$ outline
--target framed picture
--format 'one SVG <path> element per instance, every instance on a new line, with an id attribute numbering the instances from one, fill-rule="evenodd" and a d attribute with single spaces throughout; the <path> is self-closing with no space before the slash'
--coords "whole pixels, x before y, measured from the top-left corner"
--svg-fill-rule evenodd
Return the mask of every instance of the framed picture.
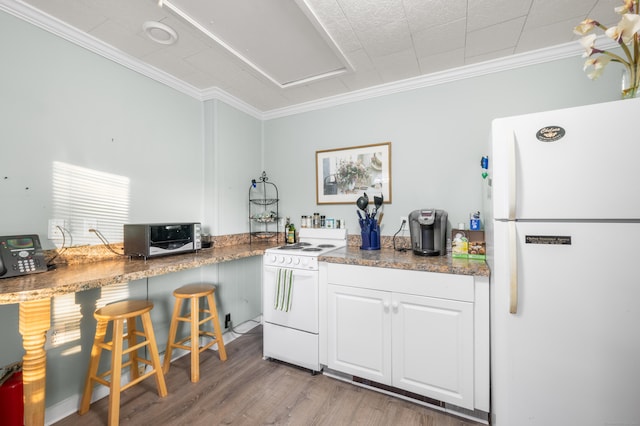
<path id="1" fill-rule="evenodd" d="M 367 192 L 370 199 L 375 195 L 383 194 L 384 203 L 390 203 L 392 199 L 391 186 L 391 142 L 377 144 L 328 150 L 316 151 L 316 198 L 317 204 L 347 204 L 354 203 L 363 193 Z"/>

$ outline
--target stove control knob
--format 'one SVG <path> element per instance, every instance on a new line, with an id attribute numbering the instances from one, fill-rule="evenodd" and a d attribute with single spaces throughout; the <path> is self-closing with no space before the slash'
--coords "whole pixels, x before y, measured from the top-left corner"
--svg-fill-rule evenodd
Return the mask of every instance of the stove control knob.
<path id="1" fill-rule="evenodd" d="M 300 262 L 300 258 L 297 257 L 293 259 L 294 266 L 295 265 L 299 265 Z"/>
<path id="2" fill-rule="evenodd" d="M 285 258 L 283 257 L 285 256 L 280 256 L 278 260 L 279 260 L 280 263 L 284 263 Z"/>
<path id="3" fill-rule="evenodd" d="M 287 257 L 286 259 L 286 263 L 289 264 L 293 263 L 292 262 L 292 258 L 291 257 Z"/>
<path id="4" fill-rule="evenodd" d="M 308 266 L 309 263 L 309 259 L 307 258 L 303 258 L 302 261 L 302 265 L 304 266 Z"/>
<path id="5" fill-rule="evenodd" d="M 275 263 L 277 259 L 277 256 L 275 255 L 271 255 L 270 257 L 270 261 L 273 263 Z"/>

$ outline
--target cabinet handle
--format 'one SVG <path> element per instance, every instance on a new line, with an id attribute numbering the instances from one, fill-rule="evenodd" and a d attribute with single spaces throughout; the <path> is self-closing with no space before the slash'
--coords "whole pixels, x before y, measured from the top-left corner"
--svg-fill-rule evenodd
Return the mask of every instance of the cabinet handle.
<path id="1" fill-rule="evenodd" d="M 392 304 L 392 308 L 394 312 L 397 312 L 399 308 L 399 303 L 396 301 L 395 300 Z"/>
<path id="2" fill-rule="evenodd" d="M 387 300 L 383 301 L 383 307 L 385 311 L 389 310 L 390 306 L 390 305 L 389 301 L 385 301 Z"/>

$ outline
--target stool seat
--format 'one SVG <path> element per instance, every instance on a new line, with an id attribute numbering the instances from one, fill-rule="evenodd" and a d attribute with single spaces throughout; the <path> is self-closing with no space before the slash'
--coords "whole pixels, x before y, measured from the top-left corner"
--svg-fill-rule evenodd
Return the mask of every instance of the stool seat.
<path id="1" fill-rule="evenodd" d="M 95 311 L 94 316 L 97 320 L 103 320 L 110 321 L 118 319 L 124 319 L 142 315 L 142 314 L 150 311 L 154 306 L 152 302 L 145 300 L 128 300 L 119 302 L 104 306 Z"/>
<path id="2" fill-rule="evenodd" d="M 190 351 L 191 355 L 191 371 L 190 380 L 195 383 L 199 381 L 199 354 L 217 343 L 219 356 L 223 362 L 227 359 L 222 333 L 219 322 L 217 309 L 214 297 L 215 286 L 206 284 L 188 284 L 174 290 L 173 294 L 176 299 L 172 316 L 163 367 L 165 375 L 169 372 L 172 349 L 177 348 Z M 187 322 L 191 325 L 189 335 L 175 342 L 179 322 Z M 180 313 L 183 301 L 189 301 L 190 311 L 187 316 L 181 316 Z M 199 327 L 210 321 L 212 323 L 214 332 L 203 330 Z M 202 336 L 213 338 L 206 344 L 199 348 L 199 341 Z M 208 305 L 208 309 L 200 309 L 200 298 L 204 298 Z M 184 344 L 190 341 L 189 345 Z M 201 314 L 205 315 L 201 319 Z"/>
<path id="3" fill-rule="evenodd" d="M 187 284 L 173 291 L 173 295 L 180 298 L 201 297 L 207 296 L 215 292 L 215 288 L 213 285 L 201 284 Z"/>
<path id="4" fill-rule="evenodd" d="M 110 387 L 109 400 L 108 425 L 119 425 L 120 392 L 125 390 L 151 376 L 155 378 L 159 396 L 163 397 L 167 395 L 167 390 L 151 321 L 150 312 L 154 305 L 150 300 L 127 300 L 107 305 L 98 309 L 93 313 L 97 321 L 96 331 L 85 386 L 79 411 L 80 416 L 89 411 L 94 382 Z M 111 350 L 111 364 L 110 369 L 98 375 L 98 369 L 102 350 Z M 129 366 L 130 380 L 126 385 L 121 386 L 122 369 Z M 151 360 L 138 356 L 138 351 L 147 345 Z M 107 327 L 113 321 L 112 341 L 106 341 Z M 136 320 L 139 316 L 143 326 L 141 331 L 137 329 Z M 142 373 L 139 369 L 139 362 L 151 367 L 148 372 L 146 366 Z M 128 356 L 128 361 L 123 363 L 123 356 Z M 124 331 L 125 322 L 127 329 L 126 335 Z"/>

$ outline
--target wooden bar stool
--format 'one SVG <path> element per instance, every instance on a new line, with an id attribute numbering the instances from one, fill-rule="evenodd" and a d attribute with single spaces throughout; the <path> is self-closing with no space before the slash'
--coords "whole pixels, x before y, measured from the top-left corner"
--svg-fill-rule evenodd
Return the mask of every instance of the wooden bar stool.
<path id="1" fill-rule="evenodd" d="M 172 348 L 187 350 L 191 352 L 191 382 L 199 382 L 199 354 L 217 343 L 220 360 L 225 361 L 227 357 L 219 321 L 214 295 L 215 287 L 211 285 L 201 284 L 189 284 L 176 289 L 173 294 L 176 299 L 172 316 L 164 361 L 164 374 L 168 373 L 170 366 Z M 190 335 L 178 341 L 175 341 L 179 321 L 190 323 Z M 182 301 L 190 300 L 190 313 L 186 316 L 180 316 Z M 214 338 L 200 349 L 199 343 L 201 335 Z M 208 321 L 212 321 L 214 333 L 199 328 Z M 202 297 L 206 298 L 208 309 L 200 309 L 200 301 Z M 190 341 L 190 345 L 185 345 L 186 341 Z M 201 319 L 201 313 L 206 315 Z"/>
<path id="2" fill-rule="evenodd" d="M 118 425 L 119 421 L 120 401 L 120 392 L 125 390 L 132 386 L 153 375 L 155 379 L 159 396 L 164 398 L 167 394 L 167 390 L 149 312 L 154 306 L 152 302 L 144 300 L 128 300 L 107 305 L 95 311 L 94 316 L 97 321 L 96 333 L 92 349 L 89 367 L 79 412 L 80 416 L 88 412 L 90 405 L 94 382 L 110 387 L 108 419 L 108 425 Z M 111 351 L 111 369 L 98 375 L 99 360 L 103 349 Z M 120 384 L 122 371 L 128 365 L 130 373 L 130 382 L 124 386 Z M 138 350 L 148 345 L 150 360 L 138 356 Z M 107 325 L 113 321 L 113 333 L 111 341 L 106 342 Z M 141 375 L 139 369 L 139 362 L 151 366 L 151 370 Z M 143 330 L 137 330 L 136 323 L 137 316 L 141 318 Z M 123 333 L 125 321 L 127 325 L 127 334 Z M 128 361 L 123 363 L 124 355 L 128 355 Z M 138 343 L 138 337 L 144 338 Z M 126 349 L 123 343 L 127 342 Z M 109 380 L 105 379 L 109 375 Z"/>

